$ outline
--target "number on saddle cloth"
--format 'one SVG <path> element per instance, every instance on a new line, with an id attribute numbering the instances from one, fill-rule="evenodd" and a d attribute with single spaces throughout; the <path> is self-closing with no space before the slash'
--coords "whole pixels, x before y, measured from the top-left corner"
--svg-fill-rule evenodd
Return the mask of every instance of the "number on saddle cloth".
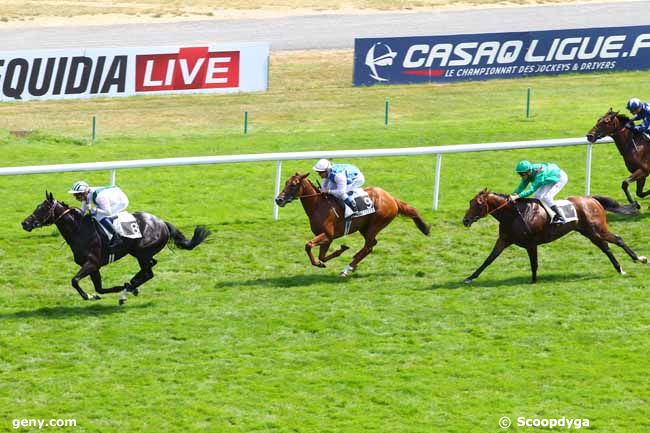
<path id="1" fill-rule="evenodd" d="M 354 218 L 363 216 L 374 213 L 375 209 L 374 204 L 368 194 L 362 188 L 354 189 L 350 197 L 352 201 L 356 204 L 357 210 L 351 217 Z"/>

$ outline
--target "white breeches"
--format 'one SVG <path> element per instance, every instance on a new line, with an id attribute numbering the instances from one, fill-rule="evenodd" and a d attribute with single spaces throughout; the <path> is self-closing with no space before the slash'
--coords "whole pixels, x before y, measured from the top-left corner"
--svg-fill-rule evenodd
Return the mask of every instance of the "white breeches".
<path id="1" fill-rule="evenodd" d="M 550 207 L 554 205 L 554 196 L 566 185 L 568 181 L 568 176 L 562 169 L 560 172 L 560 180 L 554 184 L 550 184 L 542 186 L 535 192 L 534 196 L 544 203 Z"/>

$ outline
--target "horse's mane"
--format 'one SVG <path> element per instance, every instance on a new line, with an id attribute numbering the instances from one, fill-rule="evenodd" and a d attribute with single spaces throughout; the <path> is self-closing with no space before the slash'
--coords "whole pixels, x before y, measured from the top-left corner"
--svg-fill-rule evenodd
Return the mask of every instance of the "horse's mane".
<path id="1" fill-rule="evenodd" d="M 624 114 L 617 114 L 616 116 L 622 124 L 625 124 L 629 122 L 630 120 L 630 118 Z"/>

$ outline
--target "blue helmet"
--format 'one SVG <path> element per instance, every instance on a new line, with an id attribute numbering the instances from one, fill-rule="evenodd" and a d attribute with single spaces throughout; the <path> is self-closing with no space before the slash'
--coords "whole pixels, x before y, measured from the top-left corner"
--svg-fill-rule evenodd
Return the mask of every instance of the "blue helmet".
<path id="1" fill-rule="evenodd" d="M 628 101 L 627 105 L 627 109 L 631 112 L 634 113 L 640 106 L 641 108 L 641 102 L 639 98 L 632 98 Z"/>

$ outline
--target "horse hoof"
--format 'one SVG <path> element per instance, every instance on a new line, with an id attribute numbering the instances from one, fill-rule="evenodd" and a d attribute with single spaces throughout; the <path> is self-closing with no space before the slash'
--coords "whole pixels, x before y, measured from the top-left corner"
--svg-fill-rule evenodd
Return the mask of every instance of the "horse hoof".
<path id="1" fill-rule="evenodd" d="M 134 296 L 138 296 L 139 292 L 139 290 L 137 287 L 133 287 L 130 283 L 125 283 L 124 285 L 124 289 L 129 293 L 133 294 Z"/>
<path id="2" fill-rule="evenodd" d="M 126 299 L 124 299 L 120 298 L 118 302 L 119 305 L 121 306 L 125 304 L 126 303 Z"/>
<path id="3" fill-rule="evenodd" d="M 633 204 L 634 204 L 637 210 L 639 210 L 641 207 L 639 203 L 635 201 Z"/>
<path id="4" fill-rule="evenodd" d="M 320 268 L 326 268 L 326 267 L 325 263 L 321 262 L 319 262 L 317 266 Z"/>
<path id="5" fill-rule="evenodd" d="M 642 263 L 647 264 L 648 262 L 648 261 L 647 257 L 643 256 L 639 256 L 637 261 L 638 261 Z"/>
<path id="6" fill-rule="evenodd" d="M 472 278 L 466 278 L 463 282 L 466 284 L 470 284 L 473 280 Z"/>
<path id="7" fill-rule="evenodd" d="M 349 273 L 344 271 L 343 271 L 339 273 L 339 277 L 343 278 L 347 278 L 349 275 Z"/>
<path id="8" fill-rule="evenodd" d="M 620 271 L 620 275 L 622 276 L 626 275 L 626 272 L 621 269 Z"/>
<path id="9" fill-rule="evenodd" d="M 100 300 L 103 298 L 100 295 L 96 294 L 95 293 L 92 297 L 92 300 Z"/>

